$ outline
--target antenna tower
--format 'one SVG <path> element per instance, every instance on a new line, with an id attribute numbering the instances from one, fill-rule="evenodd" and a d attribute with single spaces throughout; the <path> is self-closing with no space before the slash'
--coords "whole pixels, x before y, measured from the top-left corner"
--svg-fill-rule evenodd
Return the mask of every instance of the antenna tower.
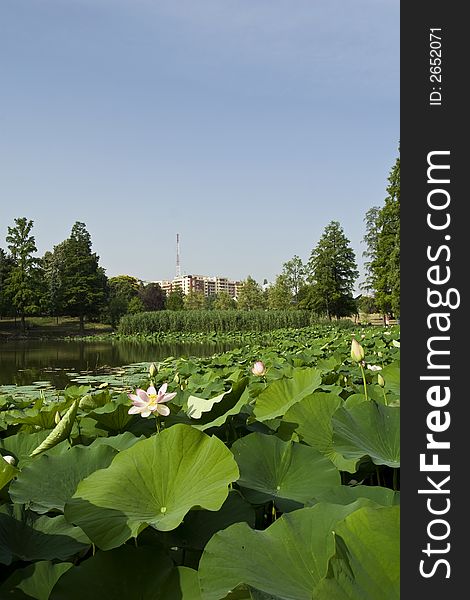
<path id="1" fill-rule="evenodd" d="M 176 237 L 176 277 L 181 277 L 180 255 L 179 236 L 179 235 L 177 232 Z"/>

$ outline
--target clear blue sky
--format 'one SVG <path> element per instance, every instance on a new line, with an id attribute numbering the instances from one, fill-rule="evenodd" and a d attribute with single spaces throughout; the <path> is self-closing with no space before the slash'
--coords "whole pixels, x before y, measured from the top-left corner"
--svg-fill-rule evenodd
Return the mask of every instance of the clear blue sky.
<path id="1" fill-rule="evenodd" d="M 399 0 L 0 0 L 0 57 L 1 91 L 0 133 L 0 246 L 6 248 L 5 236 L 15 217 L 24 216 L 34 220 L 34 233 L 40 255 L 69 236 L 74 221 L 84 221 L 108 276 L 130 274 L 146 280 L 172 277 L 175 272 L 175 237 L 180 233 L 182 271 L 190 273 L 273 280 L 285 261 L 297 254 L 306 261 L 329 221 L 339 220 L 355 252 L 361 272 L 365 213 L 370 207 L 383 204 L 389 172 L 399 151 Z"/>

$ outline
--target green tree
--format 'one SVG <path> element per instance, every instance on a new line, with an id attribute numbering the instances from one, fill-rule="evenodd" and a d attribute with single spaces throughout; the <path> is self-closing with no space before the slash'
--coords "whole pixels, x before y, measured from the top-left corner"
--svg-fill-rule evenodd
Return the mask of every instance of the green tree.
<path id="1" fill-rule="evenodd" d="M 136 314 L 145 311 L 145 307 L 143 302 L 141 298 L 138 296 L 133 296 L 135 297 L 131 298 L 128 304 L 127 308 L 127 312 L 130 314 Z"/>
<path id="2" fill-rule="evenodd" d="M 292 259 L 283 264 L 283 270 L 282 275 L 286 278 L 286 283 L 290 289 L 294 304 L 298 304 L 299 300 L 299 292 L 306 283 L 306 269 L 299 256 L 295 255 Z"/>
<path id="3" fill-rule="evenodd" d="M 163 310 L 165 307 L 166 299 L 166 295 L 158 283 L 151 282 L 146 285 L 141 287 L 139 295 L 144 305 L 144 309 L 147 311 L 154 311 Z"/>
<path id="4" fill-rule="evenodd" d="M 380 313 L 399 316 L 400 312 L 400 160 L 398 157 L 388 176 L 387 196 L 383 208 L 375 207 L 366 212 L 366 234 L 364 238 L 367 248 L 363 255 L 369 260 L 365 263 L 366 271 L 366 282 L 364 287 L 375 292 L 375 300 Z"/>
<path id="5" fill-rule="evenodd" d="M 273 309 L 287 309 L 292 308 L 293 298 L 290 284 L 288 278 L 285 274 L 281 274 L 276 277 L 276 282 L 267 289 L 268 303 L 268 308 Z"/>
<path id="6" fill-rule="evenodd" d="M 139 280 L 133 276 L 125 275 L 120 275 L 108 279 L 108 306 L 107 313 L 112 326 L 115 327 L 121 317 L 129 312 L 129 306 L 132 301 L 139 296 L 140 285 Z M 139 298 L 139 306 L 143 306 L 142 302 Z M 137 304 L 133 304 L 134 309 L 137 308 Z"/>
<path id="7" fill-rule="evenodd" d="M 38 291 L 40 282 L 39 276 L 38 259 L 33 256 L 37 251 L 34 237 L 31 233 L 34 222 L 23 217 L 15 219 L 15 227 L 8 227 L 8 233 L 6 237 L 13 264 L 6 281 L 6 293 L 13 306 L 21 318 L 21 324 L 23 332 L 26 326 L 25 319 L 26 314 L 30 314 L 38 310 L 39 295 Z"/>
<path id="8" fill-rule="evenodd" d="M 61 272 L 64 261 L 64 241 L 62 243 L 54 247 L 53 251 L 47 251 L 41 259 L 41 263 L 43 271 L 44 283 L 44 290 L 41 305 L 43 312 L 51 316 L 55 316 L 57 320 L 59 316 L 63 314 L 63 308 L 61 292 L 62 284 L 62 276 Z"/>
<path id="9" fill-rule="evenodd" d="M 184 307 L 184 295 L 182 289 L 179 287 L 169 293 L 166 300 L 166 310 L 182 310 Z"/>
<path id="10" fill-rule="evenodd" d="M 366 295 L 361 295 L 357 301 L 358 309 L 361 313 L 368 314 L 373 314 L 378 312 L 375 297 Z"/>
<path id="11" fill-rule="evenodd" d="M 91 238 L 84 223 L 76 222 L 72 228 L 70 237 L 65 241 L 63 246 L 64 258 L 61 270 L 61 298 L 64 311 L 71 316 L 78 316 L 80 321 L 80 330 L 84 332 L 84 319 L 95 317 L 101 312 L 105 305 L 108 293 L 106 276 L 103 268 L 99 266 L 99 258 L 96 253 L 92 253 L 92 245 Z"/>
<path id="12" fill-rule="evenodd" d="M 200 291 L 191 291 L 184 297 L 184 308 L 188 310 L 197 310 L 204 309 L 206 304 L 205 300 L 204 293 Z"/>
<path id="13" fill-rule="evenodd" d="M 309 276 L 312 286 L 309 296 L 310 308 L 320 315 L 325 315 L 330 319 L 356 314 L 356 304 L 353 297 L 354 283 L 358 275 L 354 252 L 350 246 L 350 242 L 345 236 L 339 222 L 333 221 L 327 225 L 321 238 L 316 247 L 312 251 L 308 265 L 309 271 Z"/>
<path id="14" fill-rule="evenodd" d="M 213 308 L 219 310 L 227 310 L 236 309 L 238 303 L 231 297 L 229 293 L 225 291 L 220 291 L 217 295 L 213 303 Z"/>
<path id="15" fill-rule="evenodd" d="M 4 316 L 11 316 L 12 313 L 11 308 L 11 304 L 8 298 L 7 289 L 7 282 L 14 264 L 12 257 L 5 252 L 1 247 L 0 249 L 0 318 Z"/>
<path id="16" fill-rule="evenodd" d="M 238 308 L 244 310 L 253 310 L 266 308 L 266 300 L 261 286 L 249 275 L 242 285 L 238 297 Z"/>

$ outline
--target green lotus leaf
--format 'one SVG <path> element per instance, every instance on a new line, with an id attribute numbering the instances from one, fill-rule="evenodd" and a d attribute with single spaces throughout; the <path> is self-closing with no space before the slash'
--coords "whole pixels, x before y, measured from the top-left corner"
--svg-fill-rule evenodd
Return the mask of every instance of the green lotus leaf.
<path id="1" fill-rule="evenodd" d="M 117 431 L 121 432 L 126 428 L 130 421 L 134 419 L 133 415 L 128 414 L 128 411 L 132 404 L 128 403 L 116 402 L 112 401 L 88 413 L 88 417 L 95 419 L 100 426 L 108 431 Z"/>
<path id="2" fill-rule="evenodd" d="M 344 402 L 337 394 L 317 392 L 306 397 L 291 407 L 282 418 L 284 422 L 297 424 L 296 431 L 300 439 L 320 452 L 333 462 L 339 470 L 354 473 L 356 468 L 357 459 L 346 459 L 333 448 L 333 437 L 332 416 Z"/>
<path id="3" fill-rule="evenodd" d="M 232 490 L 219 511 L 193 510 L 188 513 L 178 528 L 167 532 L 158 532 L 158 540 L 168 548 L 173 547 L 203 550 L 210 538 L 217 532 L 237 522 L 247 522 L 251 527 L 255 527 L 255 512 L 253 507 L 242 497 L 238 491 Z"/>
<path id="4" fill-rule="evenodd" d="M 100 437 L 95 439 L 89 447 L 108 446 L 113 448 L 118 451 L 121 451 L 129 448 L 139 441 L 145 439 L 145 436 L 136 437 L 133 433 L 127 431 L 120 434 L 109 437 Z"/>
<path id="5" fill-rule="evenodd" d="M 51 591 L 60 576 L 74 565 L 69 562 L 64 562 L 55 564 L 49 561 L 38 561 L 22 569 L 18 569 L 4 582 L 0 588 L 0 598 L 25 599 L 48 600 Z"/>
<path id="6" fill-rule="evenodd" d="M 336 554 L 331 558 L 327 576 L 317 587 L 315 600 L 396 600 L 400 599 L 400 540 L 399 507 L 376 508 L 364 507 L 351 514 L 338 524 L 335 531 Z"/>
<path id="7" fill-rule="evenodd" d="M 196 570 L 182 566 L 178 566 L 172 570 L 161 591 L 161 595 L 155 597 L 155 599 L 162 598 L 162 600 L 202 600 L 202 598 L 199 586 L 198 572 Z"/>
<path id="8" fill-rule="evenodd" d="M 377 486 L 370 486 L 360 485 L 352 486 L 340 485 L 323 491 L 316 496 L 316 501 L 322 501 L 337 504 L 348 504 L 362 498 L 366 498 L 382 506 L 390 506 L 400 504 L 400 493 L 391 489 Z"/>
<path id="9" fill-rule="evenodd" d="M 135 548 L 128 544 L 107 552 L 97 551 L 95 555 L 73 567 L 61 576 L 54 587 L 50 595 L 50 600 L 89 600 L 98 599 L 103 600 L 136 599 L 168 600 L 172 598 L 182 598 L 181 592 L 178 588 L 179 580 L 174 581 L 174 585 L 170 595 L 165 595 L 169 590 L 164 588 L 174 569 L 172 561 L 165 553 L 154 548 L 144 547 Z"/>
<path id="10" fill-rule="evenodd" d="M 96 471 L 80 483 L 75 494 L 65 507 L 65 516 L 69 522 L 79 525 L 100 548 L 107 550 L 118 546 L 131 537 L 135 537 L 148 525 L 163 531 L 175 529 L 189 510 L 196 506 L 217 511 L 228 496 L 228 484 L 239 477 L 238 468 L 231 452 L 218 438 L 209 436 L 189 426 L 180 424 L 173 426 L 150 438 L 138 442 L 130 448 L 119 453 L 107 469 Z"/>
<path id="11" fill-rule="evenodd" d="M 110 446 L 94 447 L 75 446 L 62 454 L 55 456 L 44 455 L 25 467 L 10 488 L 10 495 L 13 501 L 19 504 L 24 504 L 36 512 L 45 513 L 51 510 L 63 511 L 66 501 L 70 499 L 74 493 L 79 482 L 98 469 L 104 469 L 109 465 L 116 454 L 116 450 Z"/>
<path id="12" fill-rule="evenodd" d="M 291 378 L 286 377 L 274 381 L 263 391 L 257 396 L 254 414 L 259 421 L 263 421 L 275 418 L 284 415 L 287 410 L 293 405 L 301 400 L 306 396 L 312 393 L 320 386 L 322 381 L 320 370 L 314 368 L 300 369 L 294 370 Z"/>
<path id="13" fill-rule="evenodd" d="M 214 404 L 220 402 L 226 394 L 230 393 L 232 391 L 231 389 L 228 391 L 220 394 L 210 399 L 202 398 L 192 395 L 190 395 L 187 401 L 188 408 L 187 412 L 188 416 L 194 419 L 200 419 L 203 413 L 211 411 Z"/>
<path id="14" fill-rule="evenodd" d="M 20 432 L 14 435 L 0 440 L 0 448 L 2 448 L 4 454 L 12 455 L 17 461 L 18 468 L 22 468 L 36 459 L 30 457 L 33 450 L 39 446 L 48 436 L 51 432 L 42 430 L 34 433 Z M 69 447 L 69 443 L 65 441 L 50 449 L 46 452 L 49 454 L 61 452 Z"/>
<path id="15" fill-rule="evenodd" d="M 313 589 L 327 573 L 329 558 L 334 554 L 334 539 L 333 532 L 338 522 L 342 520 L 349 514 L 370 502 L 366 500 L 359 500 L 346 506 L 320 503 L 310 508 L 304 508 L 283 515 L 267 529 L 263 531 L 252 530 L 246 523 L 237 523 L 214 535 L 206 546 L 199 564 L 199 577 L 201 593 L 204 600 L 219 600 L 225 597 L 233 590 L 242 584 L 246 584 L 266 594 L 271 594 L 276 597 L 300 600 L 312 600 Z"/>
<path id="16" fill-rule="evenodd" d="M 51 560 L 55 559 L 66 560 L 89 547 L 89 541 L 82 530 L 67 523 L 62 515 L 52 518 L 45 516 L 39 516 L 32 512 L 25 510 L 19 505 L 5 505 L 0 508 L 0 563 L 8 565 L 17 560 L 31 561 L 36 560 Z"/>
<path id="17" fill-rule="evenodd" d="M 386 366 L 380 371 L 380 375 L 383 377 L 385 384 L 385 389 L 390 391 L 399 396 L 400 396 L 400 368 L 399 363 L 396 362 Z"/>
<path id="18" fill-rule="evenodd" d="M 243 406 L 250 400 L 246 389 L 248 378 L 244 378 L 234 384 L 231 390 L 222 394 L 211 400 L 206 400 L 199 398 L 191 404 L 197 410 L 197 414 L 201 414 L 200 418 L 190 415 L 192 426 L 203 431 L 212 427 L 217 427 L 222 425 L 230 415 L 238 414 Z M 205 402 L 213 404 L 208 412 L 202 410 Z M 188 409 L 190 406 L 188 399 Z M 193 421 L 194 417 L 198 420 Z"/>
<path id="19" fill-rule="evenodd" d="M 232 446 L 232 450 L 240 470 L 240 478 L 237 483 L 242 487 L 260 492 L 260 494 L 249 494 L 249 500 L 255 503 L 262 503 L 272 499 L 283 498 L 303 503 L 315 497 L 317 493 L 336 485 L 340 485 L 340 474 L 332 462 L 315 449 L 292 441 L 285 442 L 273 435 L 266 435 L 255 432 L 236 441 Z"/>
<path id="20" fill-rule="evenodd" d="M 16 476 L 21 472 L 14 466 L 10 464 L 0 456 L 0 491 L 4 487 Z"/>
<path id="21" fill-rule="evenodd" d="M 356 459 L 369 455 L 374 464 L 379 465 L 383 464 L 396 468 L 400 466 L 400 409 L 396 407 L 385 406 L 372 401 L 368 401 L 347 409 L 341 407 L 337 410 L 332 418 L 333 428 L 333 446 L 335 450 L 346 458 Z"/>
<path id="22" fill-rule="evenodd" d="M 72 429 L 78 409 L 78 399 L 73 402 L 73 403 L 56 426 L 43 441 L 40 445 L 31 452 L 30 456 L 33 457 L 47 450 L 52 448 L 68 438 Z"/>

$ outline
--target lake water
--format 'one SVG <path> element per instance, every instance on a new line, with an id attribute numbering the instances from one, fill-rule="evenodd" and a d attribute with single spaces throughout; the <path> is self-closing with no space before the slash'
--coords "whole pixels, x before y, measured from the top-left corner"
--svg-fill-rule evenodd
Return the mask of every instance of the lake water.
<path id="1" fill-rule="evenodd" d="M 140 362 L 158 362 L 169 356 L 179 357 L 184 356 L 206 357 L 231 349 L 234 345 L 211 343 L 162 344 L 152 344 L 147 342 L 113 341 L 106 342 L 50 341 L 30 340 L 32 341 L 11 341 L 0 344 L 0 385 L 16 384 L 21 385 L 28 385 L 36 381 L 50 381 L 56 388 L 62 388 L 69 384 L 72 377 L 85 371 L 94 373 L 98 371 L 102 372 L 108 367 L 115 367 Z"/>

